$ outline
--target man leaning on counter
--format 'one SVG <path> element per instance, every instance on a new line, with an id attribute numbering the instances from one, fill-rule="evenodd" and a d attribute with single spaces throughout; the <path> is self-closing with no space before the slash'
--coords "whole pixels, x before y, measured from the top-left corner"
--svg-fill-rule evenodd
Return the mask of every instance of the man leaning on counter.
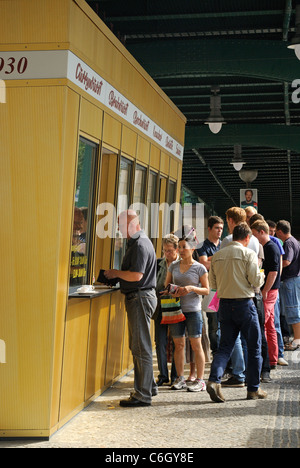
<path id="1" fill-rule="evenodd" d="M 105 276 L 109 279 L 119 278 L 122 292 L 125 296 L 125 305 L 128 318 L 129 334 L 129 345 L 133 356 L 134 368 L 134 391 L 128 399 L 119 401 L 121 407 L 131 407 L 150 406 L 152 399 L 158 392 L 153 373 L 152 346 L 150 331 L 150 320 L 156 309 L 157 299 L 155 290 L 156 282 L 156 256 L 153 244 L 141 228 L 137 213 L 132 210 L 126 210 L 120 214 L 118 219 L 119 229 L 123 237 L 127 239 L 126 251 L 121 266 L 121 270 L 111 269 L 104 271 Z"/>

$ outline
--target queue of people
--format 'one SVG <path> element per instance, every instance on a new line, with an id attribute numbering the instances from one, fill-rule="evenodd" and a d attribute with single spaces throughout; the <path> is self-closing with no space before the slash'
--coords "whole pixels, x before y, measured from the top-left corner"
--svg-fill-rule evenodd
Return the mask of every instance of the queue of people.
<path id="1" fill-rule="evenodd" d="M 300 244 L 292 235 L 290 225 L 287 221 L 280 221 L 276 224 L 263 218 L 254 207 L 240 208 L 234 207 L 225 212 L 229 235 L 221 241 L 224 224 L 220 217 L 213 216 L 208 219 L 208 238 L 199 246 L 195 231 L 191 226 L 180 229 L 179 237 L 172 233 L 163 239 L 163 257 L 157 261 L 152 243 L 141 228 L 137 214 L 131 210 L 121 213 L 118 220 L 121 233 L 127 240 L 127 248 L 120 270 L 105 270 L 105 276 L 109 279 L 118 278 L 125 301 L 129 327 L 129 342 L 134 364 L 134 391 L 129 398 L 120 402 L 123 407 L 150 406 L 160 386 L 169 384 L 172 390 L 187 390 L 193 392 L 207 391 L 212 401 L 223 404 L 222 387 L 247 387 L 247 399 L 267 399 L 267 393 L 260 388 L 261 381 L 266 383 L 271 381 L 270 371 L 278 365 L 289 365 L 284 358 L 284 350 L 292 351 L 300 348 Z M 164 312 L 160 303 L 165 296 L 176 299 L 176 304 L 180 303 L 180 318 L 167 325 L 162 319 Z M 204 381 L 205 356 L 203 348 L 203 311 L 207 316 L 209 342 L 213 358 L 208 383 Z M 194 357 L 195 377 L 186 379 L 184 374 L 186 339 L 190 342 Z M 155 339 L 159 374 L 156 382 L 153 375 L 152 346 L 150 336 L 150 319 L 155 319 Z M 174 348 L 170 379 L 168 368 L 167 349 L 170 344 Z"/>

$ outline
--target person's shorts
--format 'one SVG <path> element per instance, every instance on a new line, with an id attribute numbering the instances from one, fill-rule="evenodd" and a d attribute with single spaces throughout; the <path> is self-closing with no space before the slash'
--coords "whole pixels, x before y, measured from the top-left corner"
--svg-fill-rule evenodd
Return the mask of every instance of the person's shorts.
<path id="1" fill-rule="evenodd" d="M 288 325 L 296 324 L 300 322 L 300 277 L 294 277 L 281 282 L 280 291 L 280 298 L 282 311 L 285 316 Z"/>
<path id="2" fill-rule="evenodd" d="M 202 315 L 201 311 L 197 312 L 190 312 L 184 313 L 186 320 L 178 323 L 169 325 L 170 332 L 173 338 L 178 338 L 185 337 L 185 332 L 187 328 L 189 338 L 199 338 L 202 334 L 203 322 Z"/>

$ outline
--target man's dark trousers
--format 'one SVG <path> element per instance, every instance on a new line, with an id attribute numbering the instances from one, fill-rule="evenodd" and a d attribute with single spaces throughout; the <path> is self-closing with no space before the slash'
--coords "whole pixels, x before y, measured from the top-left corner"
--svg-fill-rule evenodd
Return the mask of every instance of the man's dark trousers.
<path id="1" fill-rule="evenodd" d="M 153 373 L 152 349 L 152 345 L 150 333 L 150 326 L 151 318 L 155 311 L 157 304 L 157 300 L 155 288 L 147 290 L 140 290 L 130 293 L 125 296 L 125 305 L 128 319 L 129 337 L 129 346 L 133 356 L 134 368 L 134 390 L 133 397 L 145 403 L 151 403 L 152 395 L 157 392 L 157 388 Z"/>
<path id="2" fill-rule="evenodd" d="M 260 385 L 260 379 L 262 363 L 261 344 L 262 340 L 260 327 L 258 319 L 258 315 L 252 298 L 248 299 L 220 299 L 219 316 L 221 331 L 221 337 L 219 349 L 213 360 L 209 380 L 213 382 L 220 383 L 235 344 L 239 332 L 241 331 L 247 343 L 248 357 L 247 382 L 249 392 L 256 392 Z"/>

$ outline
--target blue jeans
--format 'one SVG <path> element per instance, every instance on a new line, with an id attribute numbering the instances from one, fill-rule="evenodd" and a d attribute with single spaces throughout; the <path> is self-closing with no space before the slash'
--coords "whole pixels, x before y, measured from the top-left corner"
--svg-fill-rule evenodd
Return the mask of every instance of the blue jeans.
<path id="1" fill-rule="evenodd" d="M 280 288 L 280 298 L 283 308 L 286 319 L 288 325 L 292 325 L 300 322 L 300 277 L 296 277 L 284 280 L 282 280 Z"/>
<path id="2" fill-rule="evenodd" d="M 150 331 L 150 320 L 155 311 L 157 303 L 155 288 L 147 290 L 140 290 L 136 292 L 130 293 L 125 296 L 125 305 L 128 319 L 129 339 L 129 346 L 133 356 L 134 370 L 134 390 L 133 397 L 145 403 L 151 403 L 152 395 L 157 389 L 153 373 L 152 346 Z"/>
<path id="3" fill-rule="evenodd" d="M 228 299 L 220 299 L 219 315 L 221 330 L 221 339 L 218 351 L 213 360 L 209 380 L 213 382 L 220 383 L 222 377 L 238 336 L 241 331 L 246 340 L 248 352 L 248 362 L 247 377 L 248 391 L 257 391 L 260 384 L 260 377 L 262 364 L 261 345 L 261 332 L 256 308 L 252 299 L 244 299 L 240 300 Z"/>
<path id="4" fill-rule="evenodd" d="M 242 338 L 239 334 L 234 346 L 231 356 L 232 374 L 237 380 L 243 383 L 245 382 L 245 370 L 246 372 L 244 354 L 242 343 Z"/>
<path id="5" fill-rule="evenodd" d="M 284 345 L 281 328 L 280 319 L 280 293 L 279 293 L 275 304 L 274 311 L 274 322 L 277 335 L 278 345 L 278 358 L 283 358 L 284 356 Z"/>

